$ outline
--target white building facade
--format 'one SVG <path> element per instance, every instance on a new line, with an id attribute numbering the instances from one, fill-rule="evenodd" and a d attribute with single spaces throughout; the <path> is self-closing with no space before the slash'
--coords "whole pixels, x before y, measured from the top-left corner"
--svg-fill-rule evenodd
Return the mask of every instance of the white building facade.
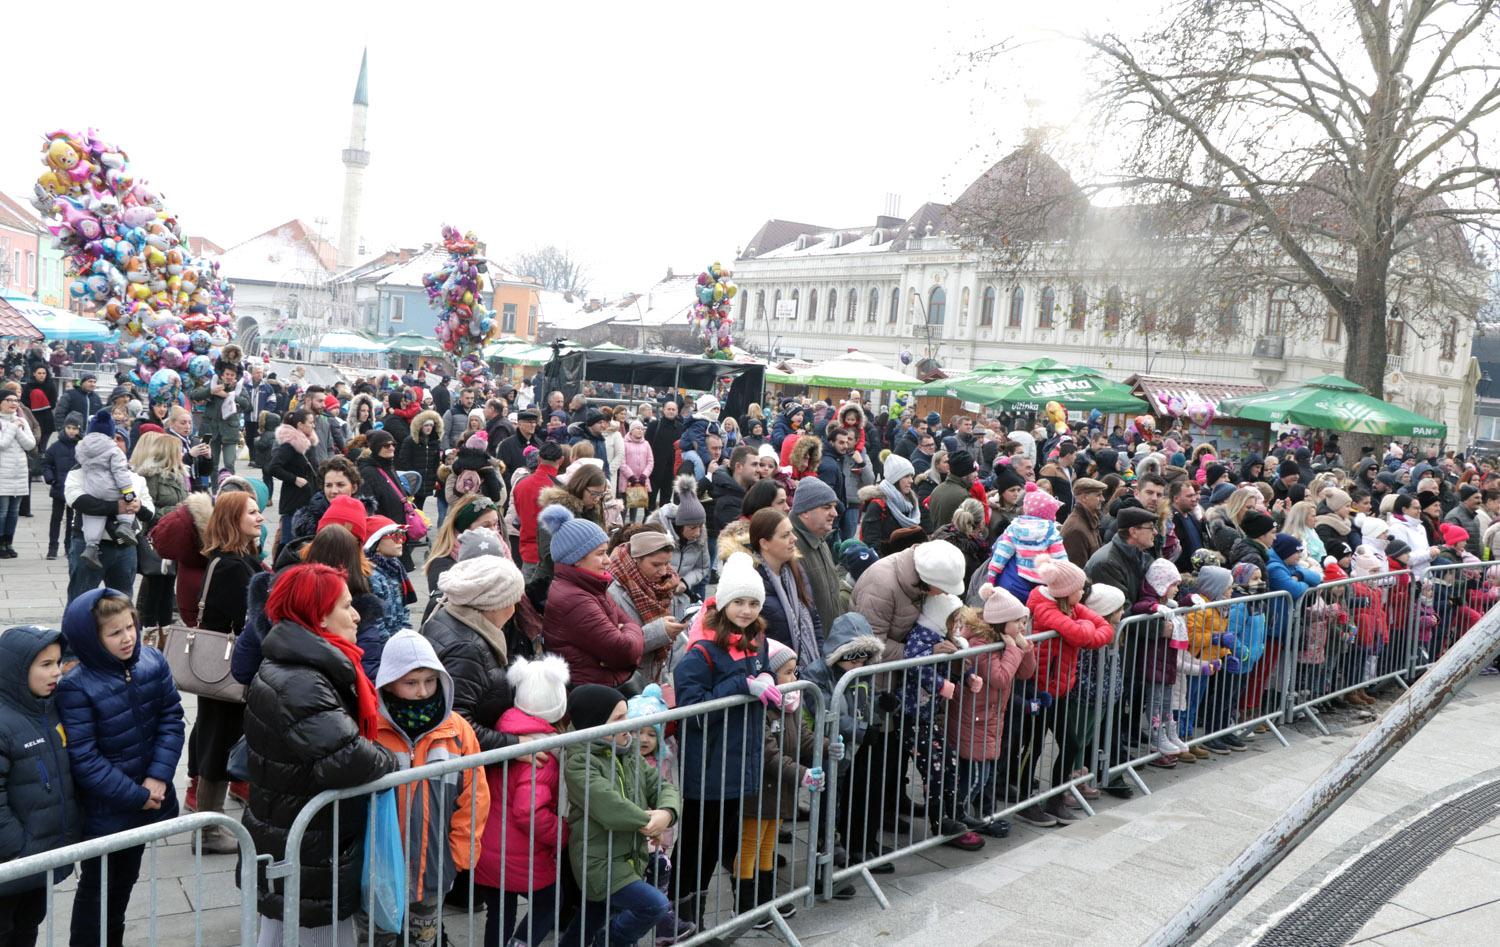
<path id="1" fill-rule="evenodd" d="M 933 356 L 951 376 L 985 362 L 1018 362 L 1041 357 L 1096 368 L 1118 381 L 1136 373 L 1276 387 L 1343 370 L 1345 348 L 1341 324 L 1314 295 L 1247 287 L 1236 305 L 1226 311 L 1208 301 L 1189 319 L 1172 324 L 1139 316 L 1144 295 L 1159 291 L 1139 275 L 1085 263 L 1075 254 L 1038 252 L 1011 267 L 941 231 L 947 207 L 927 204 L 909 219 L 878 218 L 875 225 L 831 230 L 770 220 L 754 238 L 775 246 L 748 245 L 736 263 L 738 340 L 743 345 L 817 362 L 855 348 L 898 367 L 903 350 L 915 361 Z M 1448 424 L 1450 444 L 1467 444 L 1472 419 L 1465 414 L 1465 390 L 1472 391 L 1470 355 L 1474 313 L 1455 313 L 1421 338 L 1398 318 L 1388 323 L 1387 398 Z"/>

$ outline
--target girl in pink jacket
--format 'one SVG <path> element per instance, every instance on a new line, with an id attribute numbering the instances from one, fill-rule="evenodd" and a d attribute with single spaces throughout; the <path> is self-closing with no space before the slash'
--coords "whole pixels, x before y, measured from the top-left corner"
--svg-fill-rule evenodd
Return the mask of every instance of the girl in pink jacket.
<path id="1" fill-rule="evenodd" d="M 649 485 L 654 465 L 654 455 L 650 444 L 645 437 L 645 425 L 638 419 L 631 423 L 624 441 L 623 458 L 619 466 L 617 486 L 617 493 L 623 495 L 631 484 Z M 647 511 L 643 507 L 627 510 L 627 518 L 631 523 L 644 521 Z"/>
<path id="2" fill-rule="evenodd" d="M 547 939 L 554 923 L 559 861 L 568 839 L 568 826 L 559 814 L 561 769 L 556 753 L 541 753 L 488 767 L 492 814 L 486 825 L 475 873 L 476 890 L 486 906 L 485 944 L 511 944 L 514 940 L 535 947 Z M 558 733 L 556 725 L 567 713 L 568 662 L 553 654 L 533 661 L 518 657 L 506 673 L 513 690 L 513 706 L 502 714 L 496 727 L 501 733 L 541 737 Z M 527 918 L 516 924 L 518 900 L 525 896 L 529 909 Z"/>

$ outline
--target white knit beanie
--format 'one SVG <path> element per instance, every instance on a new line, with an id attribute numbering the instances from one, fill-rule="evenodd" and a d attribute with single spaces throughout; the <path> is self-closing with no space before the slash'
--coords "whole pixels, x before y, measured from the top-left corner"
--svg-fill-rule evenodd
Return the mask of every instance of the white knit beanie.
<path id="1" fill-rule="evenodd" d="M 922 617 L 931 629 L 947 634 L 949 617 L 957 610 L 963 606 L 962 600 L 957 596 L 945 593 L 926 597 L 923 603 L 921 611 Z"/>
<path id="2" fill-rule="evenodd" d="M 739 598 L 750 599 L 762 605 L 765 600 L 765 586 L 750 556 L 742 552 L 736 552 L 731 555 L 723 568 L 715 593 L 715 597 L 720 609 Z"/>
<path id="3" fill-rule="evenodd" d="M 520 571 L 505 557 L 489 555 L 482 555 L 456 563 L 439 577 L 438 587 L 448 602 L 482 611 L 487 611 L 515 605 L 522 595 L 524 584 Z"/>
<path id="4" fill-rule="evenodd" d="M 893 453 L 884 460 L 883 473 L 883 480 L 895 486 L 902 478 L 915 475 L 914 467 L 910 461 L 898 454 Z"/>
<path id="5" fill-rule="evenodd" d="M 549 723 L 557 723 L 567 712 L 567 687 L 570 675 L 567 661 L 558 655 L 548 654 L 539 659 L 530 661 L 523 657 L 518 657 L 505 673 L 513 692 L 513 704 L 518 710 Z"/>

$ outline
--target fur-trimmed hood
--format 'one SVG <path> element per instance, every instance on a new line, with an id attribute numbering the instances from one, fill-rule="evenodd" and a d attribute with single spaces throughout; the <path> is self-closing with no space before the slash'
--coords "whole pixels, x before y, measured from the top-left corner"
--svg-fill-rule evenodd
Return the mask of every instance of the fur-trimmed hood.
<path id="1" fill-rule="evenodd" d="M 822 457 L 822 443 L 817 437 L 809 436 L 802 436 L 797 439 L 788 456 L 789 465 L 796 471 L 811 469 L 815 471 Z"/>
<path id="2" fill-rule="evenodd" d="M 738 519 L 723 528 L 718 537 L 717 550 L 717 557 L 721 563 L 726 562 L 730 556 L 736 552 L 742 552 L 752 555 L 749 542 L 749 524 L 746 520 Z"/>
<path id="3" fill-rule="evenodd" d="M 290 443 L 299 454 L 307 454 L 308 450 L 319 442 L 315 431 L 311 436 L 305 435 L 293 425 L 281 424 L 275 430 L 274 436 L 277 444 L 283 444 Z"/>
<path id="4" fill-rule="evenodd" d="M 434 431 L 432 436 L 435 441 L 441 443 L 444 432 L 444 424 L 441 416 L 433 410 L 423 410 L 413 417 L 410 424 L 412 440 L 422 443 L 421 428 L 428 420 L 434 422 Z"/>
<path id="5" fill-rule="evenodd" d="M 576 517 L 585 515 L 582 501 L 563 488 L 556 486 L 549 486 L 541 491 L 538 496 L 538 509 L 542 510 L 549 506 L 558 505 L 566 508 Z"/>
<path id="6" fill-rule="evenodd" d="M 878 484 L 859 487 L 858 498 L 861 503 L 867 503 L 882 496 L 882 491 Z"/>
<path id="7" fill-rule="evenodd" d="M 370 419 L 372 424 L 379 421 L 383 414 L 383 407 L 375 397 L 367 393 L 361 393 L 353 396 L 348 403 L 345 416 L 348 423 L 352 425 L 358 423 L 358 406 L 367 403 L 370 407 Z"/>
<path id="8" fill-rule="evenodd" d="M 205 545 L 207 541 L 207 527 L 212 511 L 212 498 L 208 493 L 200 492 L 190 493 L 181 506 L 186 507 L 192 519 L 195 531 Z"/>

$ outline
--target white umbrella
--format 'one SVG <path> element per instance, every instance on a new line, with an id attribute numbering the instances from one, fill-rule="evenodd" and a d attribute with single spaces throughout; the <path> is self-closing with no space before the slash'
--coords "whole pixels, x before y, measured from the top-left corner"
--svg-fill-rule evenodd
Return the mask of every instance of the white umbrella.
<path id="1" fill-rule="evenodd" d="M 796 384 L 812 387 L 847 387 L 853 389 L 903 390 L 916 387 L 920 382 L 917 378 L 903 373 L 859 351 L 850 351 L 843 355 L 790 373 L 767 372 L 766 380 L 773 383 Z"/>
<path id="2" fill-rule="evenodd" d="M 353 333 L 336 331 L 324 335 L 317 347 L 318 351 L 343 354 L 379 354 L 387 351 L 385 344 L 366 339 Z"/>

